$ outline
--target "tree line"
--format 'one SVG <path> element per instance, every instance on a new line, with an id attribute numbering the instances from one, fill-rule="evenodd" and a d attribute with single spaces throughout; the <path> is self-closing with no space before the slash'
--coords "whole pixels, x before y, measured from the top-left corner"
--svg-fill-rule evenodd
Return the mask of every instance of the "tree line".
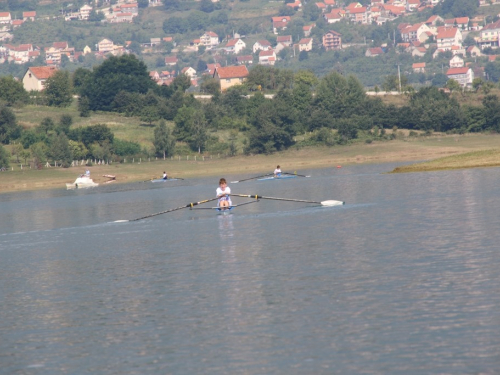
<path id="1" fill-rule="evenodd" d="M 45 90 L 41 93 L 26 93 L 21 83 L 10 77 L 0 78 L 0 143 L 7 144 L 16 142 L 15 152 L 18 157 L 30 155 L 39 163 L 48 158 L 66 166 L 74 159 L 87 158 L 120 160 L 127 155 L 145 155 L 167 157 L 181 150 L 212 153 L 223 152 L 229 155 L 267 153 L 285 150 L 296 145 L 325 145 L 332 146 L 349 143 L 358 138 L 370 140 L 388 138 L 384 129 L 402 128 L 429 133 L 436 131 L 462 133 L 500 130 L 500 101 L 498 96 L 485 90 L 481 106 L 461 105 L 454 96 L 433 86 L 407 93 L 407 103 L 401 106 L 386 104 L 379 98 L 367 96 L 363 86 L 357 78 L 333 71 L 320 78 L 309 71 L 297 71 L 261 66 L 252 69 L 245 84 L 232 87 L 221 94 L 218 82 L 211 77 L 204 77 L 201 86 L 204 91 L 213 95 L 208 102 L 199 101 L 185 91 L 191 85 L 188 76 L 180 75 L 168 86 L 159 86 L 150 79 L 146 66 L 133 55 L 113 57 L 91 70 L 81 68 L 73 73 L 58 71 L 46 81 Z M 74 94 L 79 96 L 78 105 L 80 116 L 89 116 L 95 111 L 115 112 L 136 117 L 155 128 L 151 150 L 138 144 L 117 139 L 105 124 L 74 129 L 70 116 L 62 116 L 57 124 L 50 118 L 43 119 L 35 129 L 24 129 L 18 125 L 11 107 L 28 103 L 33 100 L 51 106 L 65 107 L 72 103 Z M 297 136 L 306 133 L 313 134 L 297 144 Z M 272 98 L 264 97 L 266 91 L 275 93 Z M 230 134 L 222 139 L 221 134 Z"/>

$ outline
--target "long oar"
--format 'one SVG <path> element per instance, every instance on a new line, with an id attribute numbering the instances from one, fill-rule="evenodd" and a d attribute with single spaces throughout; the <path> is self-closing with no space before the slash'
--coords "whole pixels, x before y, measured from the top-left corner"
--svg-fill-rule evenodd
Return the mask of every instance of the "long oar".
<path id="1" fill-rule="evenodd" d="M 248 178 L 240 180 L 235 181 L 231 181 L 231 183 L 237 183 L 249 180 L 256 179 L 263 177 L 269 176 L 274 174 L 272 173 L 268 173 L 270 174 L 267 174 L 259 176 Z"/>
<path id="2" fill-rule="evenodd" d="M 308 175 L 302 175 L 294 173 L 284 172 L 281 173 L 283 174 L 292 175 L 302 177 L 306 177 L 308 178 L 312 176 Z"/>
<path id="3" fill-rule="evenodd" d="M 313 201 L 294 199 L 285 198 L 269 197 L 257 195 L 232 194 L 231 195 L 235 196 L 252 198 L 259 199 L 265 199 L 283 201 L 299 202 L 319 204 L 323 206 L 333 206 L 342 205 L 346 203 L 342 201 L 333 200 L 329 200 L 318 202 L 320 201 Z"/>
<path id="4" fill-rule="evenodd" d="M 212 201 L 219 199 L 217 198 L 218 197 L 210 199 L 204 200 L 197 202 L 189 203 L 186 205 L 179 207 L 160 212 L 148 215 L 138 218 L 130 220 L 118 220 L 114 222 L 127 222 L 136 221 L 155 216 L 175 211 L 185 208 L 190 208 L 194 206 Z"/>

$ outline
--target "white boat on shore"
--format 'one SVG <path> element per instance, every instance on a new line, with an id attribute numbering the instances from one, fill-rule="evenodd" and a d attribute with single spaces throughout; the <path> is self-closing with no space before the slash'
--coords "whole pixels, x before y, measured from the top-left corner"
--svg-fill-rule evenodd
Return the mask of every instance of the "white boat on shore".
<path id="1" fill-rule="evenodd" d="M 86 188 L 98 186 L 99 184 L 94 182 L 89 176 L 84 175 L 80 175 L 73 183 L 66 183 L 66 185 L 67 189 Z"/>

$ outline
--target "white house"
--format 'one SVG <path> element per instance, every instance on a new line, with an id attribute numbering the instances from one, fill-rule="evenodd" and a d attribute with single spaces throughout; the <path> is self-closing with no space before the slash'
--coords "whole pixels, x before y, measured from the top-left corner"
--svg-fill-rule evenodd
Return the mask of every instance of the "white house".
<path id="1" fill-rule="evenodd" d="M 260 50 L 261 51 L 266 51 L 272 49 L 271 43 L 269 41 L 265 40 L 260 40 L 256 42 L 255 42 L 252 49 L 253 51 L 253 53 L 255 53 Z"/>
<path id="2" fill-rule="evenodd" d="M 450 60 L 449 65 L 452 68 L 459 68 L 464 66 L 464 60 L 458 55 L 456 55 Z"/>
<path id="3" fill-rule="evenodd" d="M 446 51 L 452 49 L 452 46 L 460 46 L 461 48 L 462 42 L 462 35 L 461 31 L 457 28 L 450 28 L 440 27 L 436 37 L 437 45 L 437 49 Z"/>
<path id="4" fill-rule="evenodd" d="M 225 49 L 227 53 L 236 54 L 237 54 L 246 48 L 246 44 L 240 39 L 233 39 L 229 40 L 224 49 Z"/>
<path id="5" fill-rule="evenodd" d="M 264 50 L 260 51 L 259 56 L 259 64 L 264 65 L 274 65 L 276 61 L 276 56 L 275 52 L 271 49 L 272 50 Z"/>
<path id="6" fill-rule="evenodd" d="M 447 71 L 446 76 L 447 74 L 448 79 L 453 79 L 457 81 L 462 87 L 470 87 L 472 86 L 472 82 L 474 78 L 474 74 L 471 68 L 467 67 L 460 67 L 456 68 L 451 68 Z"/>
<path id="7" fill-rule="evenodd" d="M 204 46 L 208 49 L 210 49 L 218 45 L 219 43 L 219 38 L 217 33 L 210 31 L 206 31 L 200 38 L 200 44 Z"/>
<path id="8" fill-rule="evenodd" d="M 54 67 L 41 66 L 43 67 L 29 67 L 23 78 L 23 85 L 26 91 L 30 91 L 34 90 L 37 91 L 41 91 L 44 89 L 45 81 L 54 74 L 58 69 Z"/>

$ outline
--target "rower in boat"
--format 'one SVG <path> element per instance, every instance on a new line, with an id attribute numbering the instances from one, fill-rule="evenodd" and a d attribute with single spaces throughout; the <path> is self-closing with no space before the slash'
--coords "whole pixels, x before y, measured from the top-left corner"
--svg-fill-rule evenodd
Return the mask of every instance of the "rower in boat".
<path id="1" fill-rule="evenodd" d="M 221 178 L 219 182 L 219 186 L 216 190 L 216 196 L 218 199 L 218 207 L 221 209 L 229 209 L 232 205 L 231 199 L 230 197 L 231 191 L 229 187 L 227 186 L 227 182 L 225 178 Z"/>
<path id="2" fill-rule="evenodd" d="M 164 170 L 163 174 L 162 179 L 167 180 L 168 178 L 167 174 Z"/>

